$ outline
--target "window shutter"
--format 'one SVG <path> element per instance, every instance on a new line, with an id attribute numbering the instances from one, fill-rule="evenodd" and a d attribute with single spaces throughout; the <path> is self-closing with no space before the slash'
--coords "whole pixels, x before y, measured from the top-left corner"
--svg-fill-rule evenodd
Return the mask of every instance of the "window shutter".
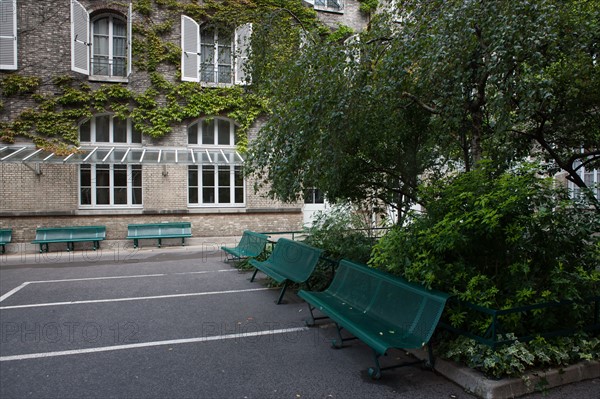
<path id="1" fill-rule="evenodd" d="M 181 48 L 182 46 L 181 77 L 182 81 L 186 81 L 199 82 L 200 37 L 199 26 L 192 18 L 182 15 L 181 20 Z"/>
<path id="2" fill-rule="evenodd" d="M 130 77 L 132 70 L 132 3 L 130 2 L 128 10 L 127 21 L 127 76 Z"/>
<path id="3" fill-rule="evenodd" d="M 76 0 L 71 0 L 71 68 L 73 71 L 89 75 L 89 14 L 83 6 Z"/>
<path id="4" fill-rule="evenodd" d="M 235 61 L 234 65 L 235 81 L 236 84 L 248 84 L 252 81 L 250 76 L 247 77 L 245 68 L 251 51 L 250 43 L 252 31 L 252 23 L 247 23 L 236 28 L 235 33 Z"/>
<path id="5" fill-rule="evenodd" d="M 0 0 L 0 69 L 5 70 L 17 70 L 17 17 L 16 0 Z"/>

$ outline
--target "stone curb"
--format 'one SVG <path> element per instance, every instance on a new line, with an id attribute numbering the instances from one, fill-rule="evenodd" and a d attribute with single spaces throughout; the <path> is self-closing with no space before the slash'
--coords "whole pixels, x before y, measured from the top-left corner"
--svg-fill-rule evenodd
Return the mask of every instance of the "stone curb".
<path id="1" fill-rule="evenodd" d="M 545 371 L 533 371 L 525 374 L 523 378 L 510 378 L 499 380 L 493 380 L 486 377 L 480 372 L 447 360 L 436 358 L 435 363 L 435 370 L 440 374 L 459 385 L 466 391 L 484 399 L 502 399 L 513 398 L 563 385 L 600 377 L 600 361 L 585 361 L 559 369 L 552 369 Z M 419 349 L 408 352 L 422 360 L 428 358 L 425 350 Z"/>

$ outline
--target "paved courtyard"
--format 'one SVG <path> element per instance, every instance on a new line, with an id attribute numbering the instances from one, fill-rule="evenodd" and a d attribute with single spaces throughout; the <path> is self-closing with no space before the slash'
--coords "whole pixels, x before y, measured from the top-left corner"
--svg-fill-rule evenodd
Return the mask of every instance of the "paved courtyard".
<path id="1" fill-rule="evenodd" d="M 99 251 L 53 252 L 46 254 L 21 253 L 0 257 L 0 397 L 5 398 L 423 398 L 472 398 L 462 388 L 433 372 L 415 366 L 386 371 L 380 381 L 369 380 L 367 369 L 372 363 L 372 350 L 358 341 L 352 341 L 342 350 L 331 349 L 329 342 L 336 332 L 331 323 L 308 329 L 303 322 L 308 312 L 306 305 L 290 290 L 283 305 L 275 305 L 278 290 L 267 287 L 262 276 L 253 283 L 249 282 L 250 273 L 242 273 L 223 261 L 225 256 L 216 247 L 201 246 L 134 249 L 116 246 Z M 597 398 L 600 388 L 598 379 L 550 391 L 546 398 Z M 394 350 L 383 362 L 396 361 L 408 355 Z"/>

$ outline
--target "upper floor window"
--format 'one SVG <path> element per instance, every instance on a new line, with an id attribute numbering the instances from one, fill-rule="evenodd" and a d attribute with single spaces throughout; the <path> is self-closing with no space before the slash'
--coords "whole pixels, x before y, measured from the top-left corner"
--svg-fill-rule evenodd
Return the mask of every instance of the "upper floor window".
<path id="1" fill-rule="evenodd" d="M 313 189 L 309 189 L 305 190 L 304 203 L 307 204 L 324 204 L 325 202 L 324 194 L 320 191 L 322 190 L 311 188 Z"/>
<path id="2" fill-rule="evenodd" d="M 344 6 L 344 0 L 314 0 L 314 8 L 317 10 L 328 11 L 339 12 L 343 12 Z"/>
<path id="3" fill-rule="evenodd" d="M 131 49 L 132 25 L 131 16 L 132 10 L 130 3 L 127 18 L 117 13 L 103 13 L 95 16 L 90 20 L 90 13 L 76 0 L 71 0 L 71 66 L 74 71 L 88 75 L 92 80 L 115 81 L 125 81 L 131 72 Z"/>
<path id="4" fill-rule="evenodd" d="M 227 146 L 235 146 L 237 143 L 237 127 L 233 122 L 227 119 L 219 118 L 213 118 L 211 119 L 203 119 L 193 124 L 188 127 L 188 144 L 214 145 Z"/>
<path id="5" fill-rule="evenodd" d="M 203 83 L 208 85 L 227 84 L 247 84 L 250 78 L 246 76 L 245 66 L 249 53 L 252 24 L 244 24 L 233 30 L 229 30 L 223 27 L 217 27 L 207 24 L 202 27 L 190 17 L 182 15 L 181 24 L 182 68 L 182 80 Z"/>
<path id="6" fill-rule="evenodd" d="M 16 0 L 0 0 L 0 70 L 17 70 L 17 15 Z"/>
<path id="7" fill-rule="evenodd" d="M 141 144 L 142 140 L 140 132 L 136 131 L 131 120 L 127 120 L 121 119 L 113 115 L 106 114 L 102 115 L 97 115 L 82 123 L 79 128 L 80 138 L 80 142 L 103 143 L 114 143 L 133 144 L 137 143 Z"/>

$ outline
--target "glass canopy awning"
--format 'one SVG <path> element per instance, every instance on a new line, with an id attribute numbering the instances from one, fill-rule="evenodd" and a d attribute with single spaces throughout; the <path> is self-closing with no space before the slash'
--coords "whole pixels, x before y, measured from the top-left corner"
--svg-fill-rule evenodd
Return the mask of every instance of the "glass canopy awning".
<path id="1" fill-rule="evenodd" d="M 16 145 L 4 146 L 0 145 L 0 162 L 7 163 L 29 163 L 80 164 L 168 164 L 201 165 L 205 164 L 226 165 L 240 165 L 245 160 L 237 150 L 229 149 L 191 147 L 173 148 L 168 147 L 94 146 L 89 146 L 74 148 L 75 152 L 67 155 L 60 155 L 54 152 L 45 151 L 34 146 Z"/>

